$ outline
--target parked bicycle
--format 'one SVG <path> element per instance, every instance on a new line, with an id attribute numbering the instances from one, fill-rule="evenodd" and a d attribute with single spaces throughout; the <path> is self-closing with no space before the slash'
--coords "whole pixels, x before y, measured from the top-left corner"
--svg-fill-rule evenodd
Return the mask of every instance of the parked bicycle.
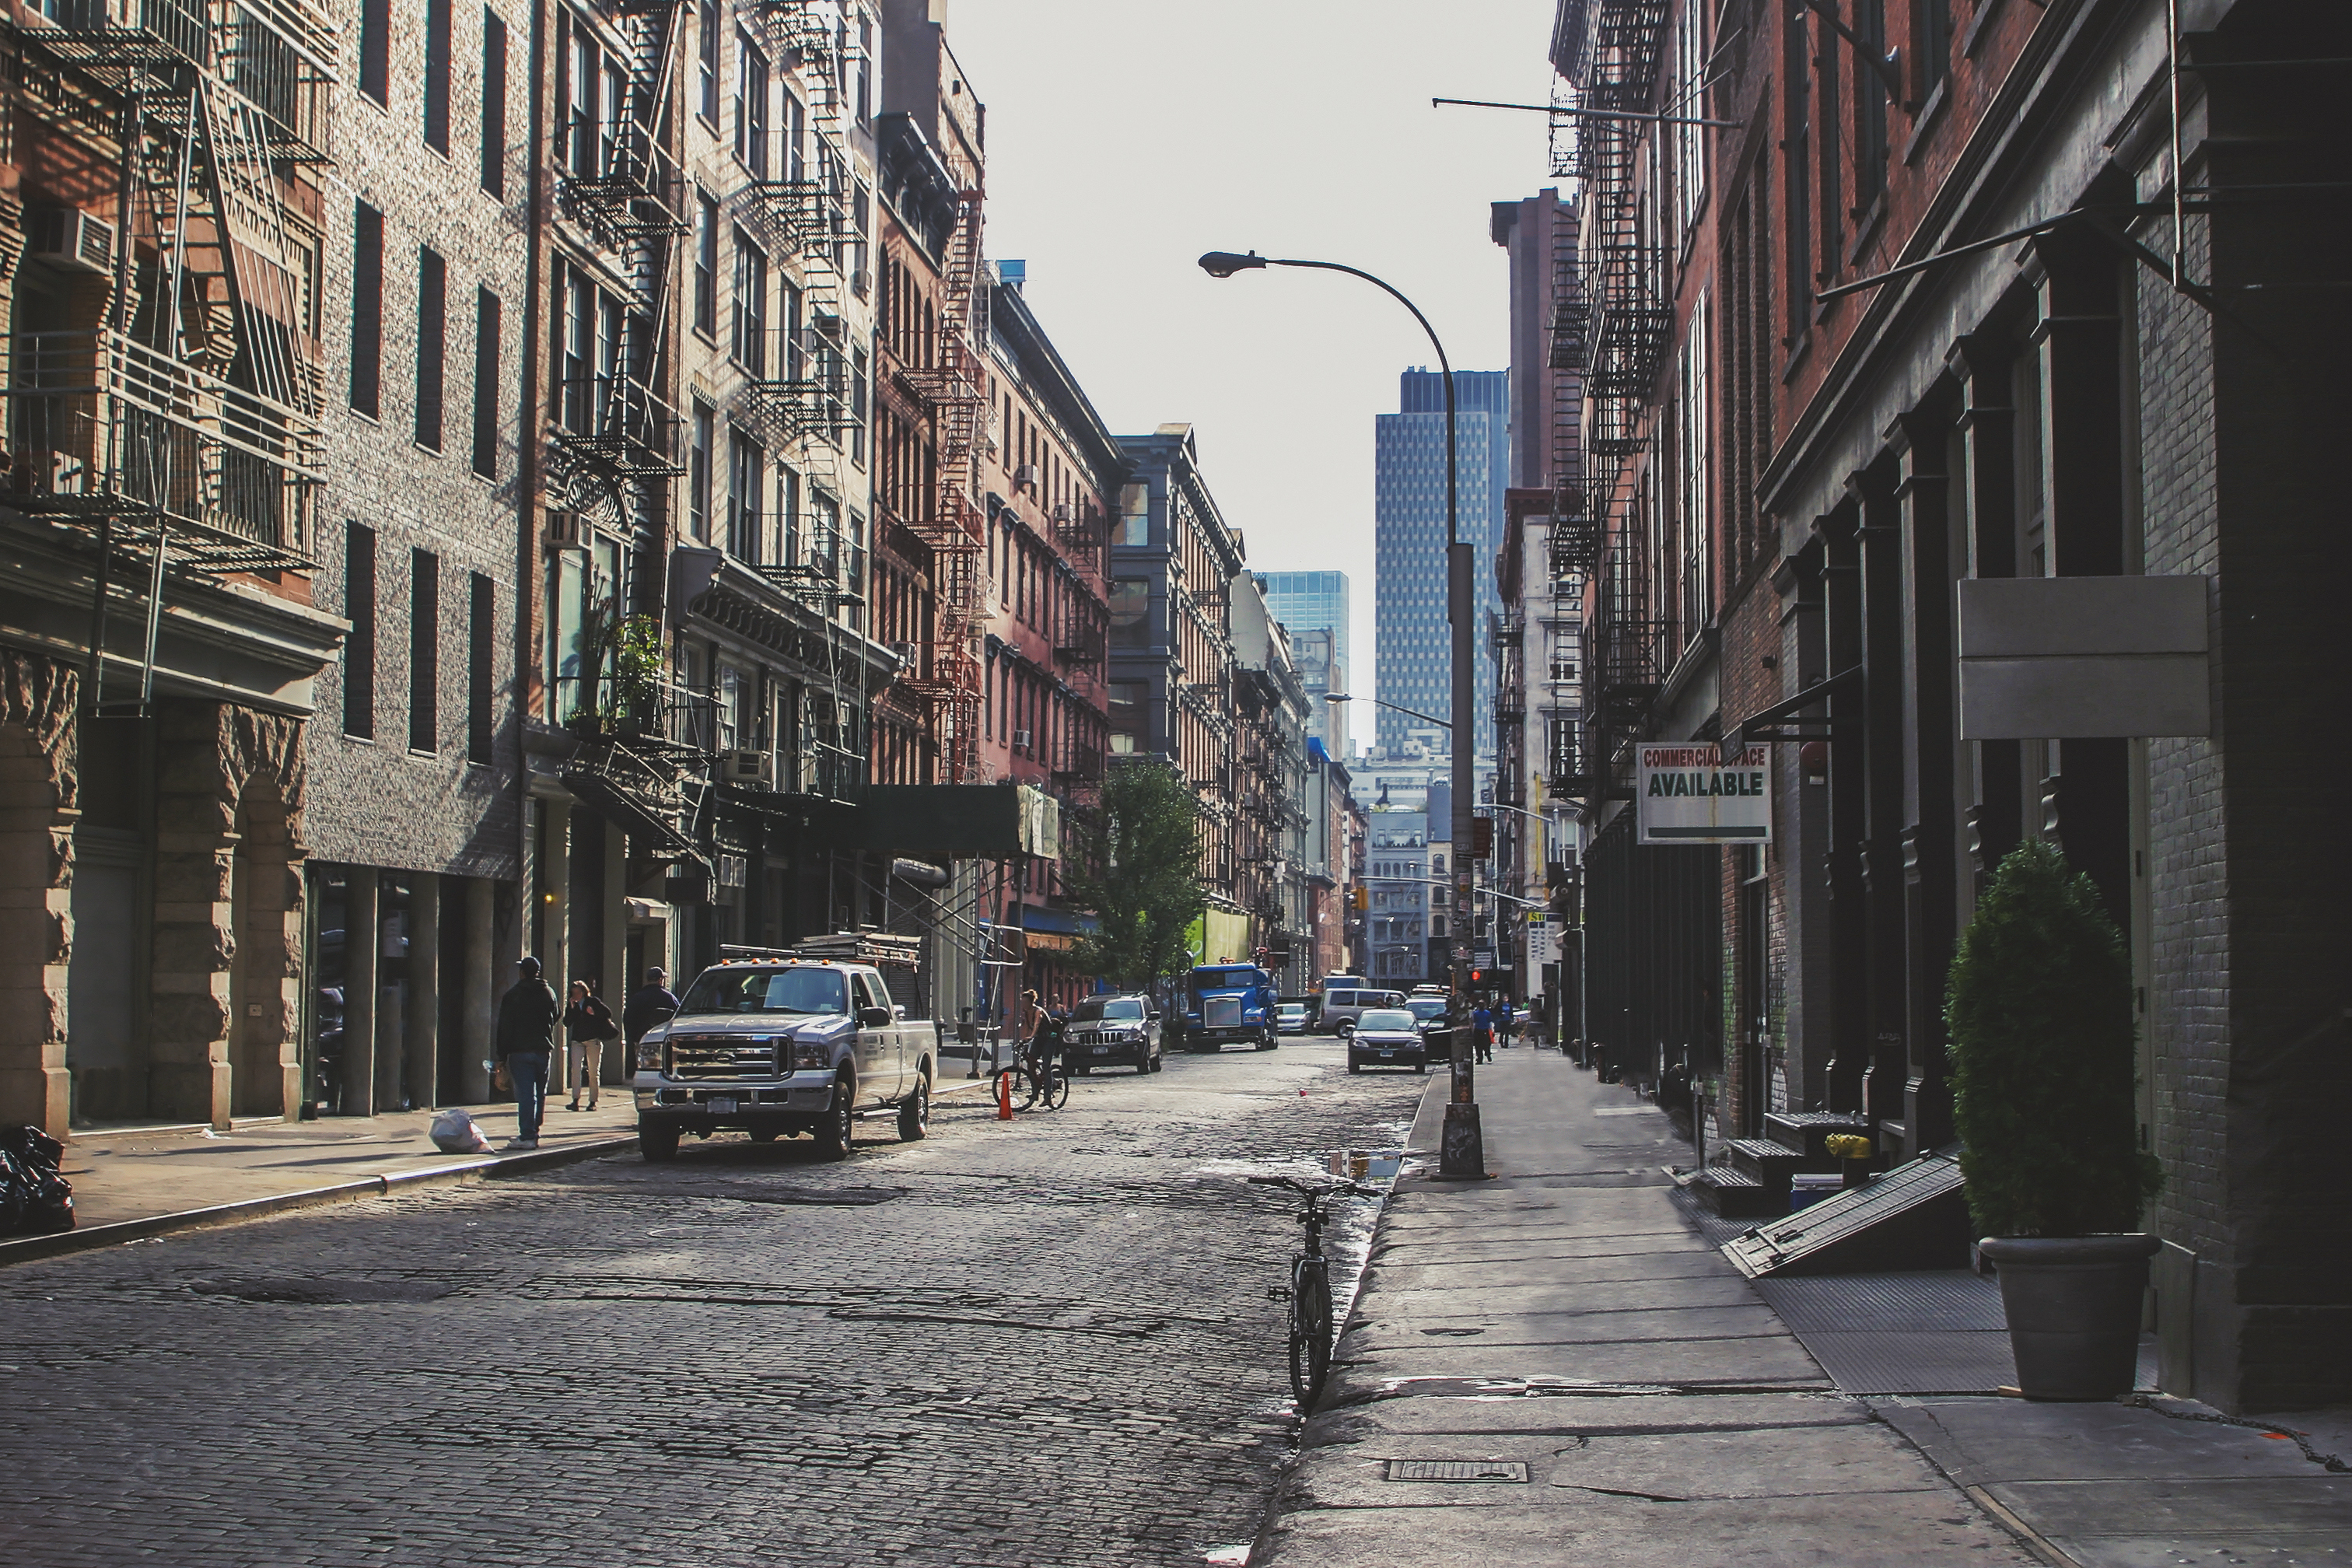
<path id="1" fill-rule="evenodd" d="M 1349 1182 L 1313 1186 L 1286 1176 L 1254 1176 L 1247 1179 L 1255 1184 L 1281 1187 L 1303 1197 L 1304 1249 L 1293 1257 L 1289 1288 L 1270 1289 L 1268 1299 L 1290 1300 L 1288 1355 L 1291 1382 L 1302 1417 L 1310 1412 L 1328 1375 L 1334 1342 L 1334 1310 L 1327 1260 L 1321 1247 L 1322 1231 L 1329 1217 L 1322 1206 L 1325 1200 L 1340 1196 L 1380 1197 L 1379 1190 Z"/>

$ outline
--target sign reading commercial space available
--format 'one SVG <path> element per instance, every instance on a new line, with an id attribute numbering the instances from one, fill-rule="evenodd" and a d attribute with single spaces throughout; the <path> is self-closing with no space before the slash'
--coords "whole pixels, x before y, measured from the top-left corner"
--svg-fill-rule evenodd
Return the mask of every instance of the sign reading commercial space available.
<path id="1" fill-rule="evenodd" d="M 1696 843 L 1764 843 L 1772 837 L 1768 746 L 1749 745 L 1736 761 L 1726 763 L 1712 742 L 1685 744 L 1643 744 L 1637 748 L 1638 842 L 1643 845 Z"/>

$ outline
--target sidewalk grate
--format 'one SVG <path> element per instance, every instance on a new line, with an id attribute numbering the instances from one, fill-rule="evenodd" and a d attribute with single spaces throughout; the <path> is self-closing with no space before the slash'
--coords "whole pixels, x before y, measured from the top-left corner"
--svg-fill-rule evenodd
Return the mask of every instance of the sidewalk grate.
<path id="1" fill-rule="evenodd" d="M 1474 1482 L 1525 1483 L 1530 1479 L 1528 1466 L 1521 1461 L 1391 1459 L 1386 1461 L 1385 1479 L 1392 1481 Z"/>

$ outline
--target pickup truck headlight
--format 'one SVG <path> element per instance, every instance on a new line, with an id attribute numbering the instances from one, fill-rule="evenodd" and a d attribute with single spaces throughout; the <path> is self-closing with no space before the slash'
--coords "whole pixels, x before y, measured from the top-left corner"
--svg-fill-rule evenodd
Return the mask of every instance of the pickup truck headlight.
<path id="1" fill-rule="evenodd" d="M 822 1041 L 806 1042 L 793 1041 L 791 1049 L 792 1070 L 824 1069 L 831 1065 L 829 1047 Z"/>
<path id="2" fill-rule="evenodd" d="M 658 1070 L 662 1064 L 664 1045 L 663 1037 L 648 1037 L 640 1040 L 635 1048 L 635 1065 L 639 1070 Z"/>

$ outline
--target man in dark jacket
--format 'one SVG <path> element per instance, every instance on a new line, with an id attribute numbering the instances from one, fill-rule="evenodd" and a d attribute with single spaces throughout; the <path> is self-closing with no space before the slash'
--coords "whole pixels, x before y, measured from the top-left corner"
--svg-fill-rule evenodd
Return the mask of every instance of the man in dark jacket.
<path id="1" fill-rule="evenodd" d="M 519 962 L 520 980 L 500 1000 L 496 1021 L 495 1046 L 509 1067 L 518 1108 L 518 1136 L 507 1148 L 524 1151 L 536 1149 L 545 1107 L 554 1030 L 562 1016 L 556 995 L 541 977 L 541 964 L 536 957 L 527 956 Z"/>
<path id="2" fill-rule="evenodd" d="M 659 967 L 648 968 L 644 984 L 628 997 L 623 1015 L 623 1032 L 627 1044 L 628 1056 L 625 1069 L 633 1074 L 637 1067 L 636 1049 L 646 1032 L 674 1018 L 680 1005 L 678 998 L 666 987 L 667 973 Z"/>

